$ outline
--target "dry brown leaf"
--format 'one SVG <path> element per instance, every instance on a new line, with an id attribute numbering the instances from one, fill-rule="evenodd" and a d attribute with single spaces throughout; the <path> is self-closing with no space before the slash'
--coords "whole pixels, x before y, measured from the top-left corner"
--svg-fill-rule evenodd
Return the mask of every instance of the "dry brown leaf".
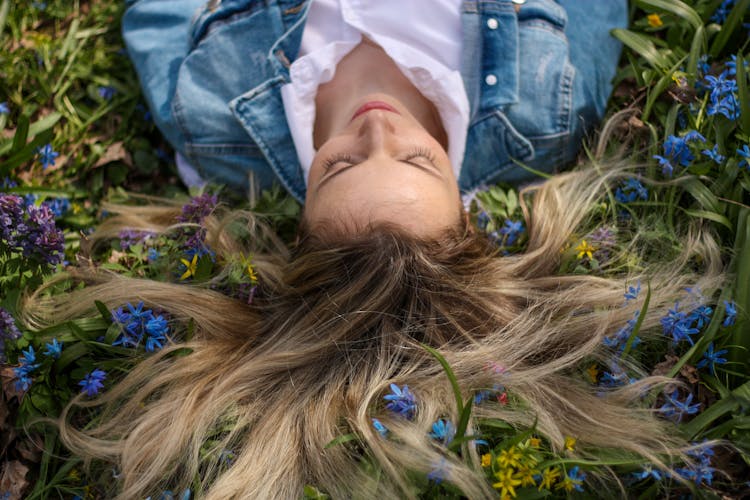
<path id="1" fill-rule="evenodd" d="M 122 141 L 117 141 L 108 146 L 104 153 L 93 166 L 94 168 L 116 161 L 121 161 L 129 166 L 133 166 L 131 154 L 125 149 Z"/>
<path id="2" fill-rule="evenodd" d="M 16 447 L 16 451 L 20 454 L 22 458 L 29 462 L 36 463 L 40 462 L 44 447 L 43 439 L 40 435 L 36 434 L 20 441 Z"/>
<path id="3" fill-rule="evenodd" d="M 29 485 L 26 478 L 29 468 L 18 460 L 4 461 L 0 478 L 0 491 L 9 493 L 8 500 L 19 500 L 23 498 L 23 494 Z"/>
<path id="4" fill-rule="evenodd" d="M 665 357 L 665 361 L 663 361 L 655 365 L 650 375 L 657 376 L 666 376 L 671 370 L 674 365 L 679 361 L 679 357 L 672 355 L 667 354 Z"/>
<path id="5" fill-rule="evenodd" d="M 24 393 L 23 391 L 16 390 L 15 380 L 16 376 L 11 366 L 3 366 L 0 370 L 0 382 L 2 382 L 2 390 L 5 396 L 8 401 L 15 397 L 20 401 Z"/>

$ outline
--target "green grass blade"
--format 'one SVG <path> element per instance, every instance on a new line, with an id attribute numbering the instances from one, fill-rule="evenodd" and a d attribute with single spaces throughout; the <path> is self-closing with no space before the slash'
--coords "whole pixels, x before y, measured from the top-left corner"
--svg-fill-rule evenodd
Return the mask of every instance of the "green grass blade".
<path id="1" fill-rule="evenodd" d="M 10 150 L 11 156 L 25 147 L 29 133 L 29 117 L 23 114 L 19 116 L 19 117 L 15 134 L 13 138 L 12 144 Z"/>
<path id="2" fill-rule="evenodd" d="M 325 445 L 323 449 L 328 449 L 348 442 L 355 441 L 359 439 L 357 435 L 352 433 L 349 433 L 335 438 Z"/>
<path id="3" fill-rule="evenodd" d="M 735 30 L 739 25 L 741 28 L 742 19 L 744 15 L 750 8 L 750 0 L 739 0 L 734 6 L 718 34 L 714 39 L 710 49 L 711 57 L 717 58 Z"/>
<path id="4" fill-rule="evenodd" d="M 722 213 L 722 206 L 715 194 L 699 179 L 695 177 L 685 177 L 678 180 L 681 187 L 682 187 L 694 198 L 701 208 L 711 212 Z"/>
<path id="5" fill-rule="evenodd" d="M 647 291 L 645 299 L 637 320 L 631 333 L 627 341 L 623 351 L 620 357 L 624 358 L 628 355 L 631 349 L 637 335 L 646 316 L 651 297 L 651 292 L 650 283 L 647 283 Z"/>
<path id="6" fill-rule="evenodd" d="M 643 57 L 649 64 L 653 68 L 663 72 L 667 70 L 672 64 L 656 47 L 651 39 L 644 35 L 623 29 L 615 29 L 611 31 L 612 35 L 636 53 Z"/>
<path id="7" fill-rule="evenodd" d="M 738 88 L 738 97 L 740 108 L 740 129 L 746 134 L 750 135 L 750 90 L 748 89 L 747 74 L 744 65 L 744 58 L 742 53 L 738 53 L 736 60 L 736 80 Z"/>
<path id="8" fill-rule="evenodd" d="M 635 4 L 647 11 L 659 10 L 672 13 L 681 18 L 686 20 L 696 30 L 703 27 L 703 21 L 693 8 L 679 0 L 636 0 Z"/>
<path id="9" fill-rule="evenodd" d="M 424 344 L 420 344 L 423 348 L 429 352 L 432 356 L 436 358 L 443 368 L 451 384 L 456 401 L 459 415 L 460 415 L 464 412 L 463 398 L 455 375 L 447 361 L 438 351 Z"/>
<path id="10" fill-rule="evenodd" d="M 711 220 L 720 224 L 726 227 L 731 230 L 734 228 L 728 218 L 723 215 L 713 212 L 702 210 L 681 209 L 684 213 L 688 215 L 693 217 L 706 219 Z"/>
<path id="11" fill-rule="evenodd" d="M 8 13 L 10 6 L 10 0 L 3 0 L 2 4 L 0 4 L 0 41 L 2 38 L 2 36 L 6 22 Z"/>
<path id="12" fill-rule="evenodd" d="M 704 25 L 700 25 L 697 29 L 693 38 L 687 60 L 687 64 L 688 84 L 692 89 L 698 74 L 698 61 L 701 55 L 705 53 L 706 49 L 706 35 Z"/>

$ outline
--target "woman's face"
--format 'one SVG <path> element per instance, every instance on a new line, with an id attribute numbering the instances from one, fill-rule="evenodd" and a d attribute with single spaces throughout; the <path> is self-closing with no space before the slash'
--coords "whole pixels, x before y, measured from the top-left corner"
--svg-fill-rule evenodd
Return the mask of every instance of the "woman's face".
<path id="1" fill-rule="evenodd" d="M 314 227 L 316 223 L 341 224 L 347 228 L 361 228 L 370 223 L 387 221 L 401 226 L 419 235 L 428 236 L 459 224 L 462 215 L 458 185 L 445 149 L 398 100 L 386 95 L 369 95 L 348 110 L 336 129 L 319 148 L 313 160 L 309 176 L 305 209 L 306 222 Z"/>

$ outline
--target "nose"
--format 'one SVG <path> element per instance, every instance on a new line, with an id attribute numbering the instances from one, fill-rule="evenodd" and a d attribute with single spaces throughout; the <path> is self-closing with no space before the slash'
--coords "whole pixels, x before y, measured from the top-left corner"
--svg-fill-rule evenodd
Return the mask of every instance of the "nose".
<path id="1" fill-rule="evenodd" d="M 391 120 L 393 113 L 383 110 L 371 110 L 364 116 L 358 132 L 359 137 L 368 150 L 369 154 L 373 154 L 375 151 L 386 149 L 395 132 L 395 126 Z"/>

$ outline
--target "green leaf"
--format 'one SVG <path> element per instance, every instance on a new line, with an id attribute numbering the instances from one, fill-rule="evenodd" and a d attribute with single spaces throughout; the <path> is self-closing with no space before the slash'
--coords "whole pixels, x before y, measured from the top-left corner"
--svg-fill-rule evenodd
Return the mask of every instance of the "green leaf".
<path id="1" fill-rule="evenodd" d="M 706 49 L 706 36 L 705 29 L 702 24 L 697 29 L 693 38 L 688 56 L 687 63 L 688 84 L 693 89 L 698 73 L 698 61 L 701 55 L 705 53 Z"/>
<path id="2" fill-rule="evenodd" d="M 112 323 L 112 314 L 105 304 L 101 301 L 95 300 L 94 302 L 97 309 L 105 322 Z"/>
<path id="3" fill-rule="evenodd" d="M 456 377 L 447 361 L 438 351 L 425 344 L 419 344 L 439 361 L 451 384 L 455 397 L 459 415 L 463 413 L 464 406 L 463 403 L 463 398 Z"/>
<path id="4" fill-rule="evenodd" d="M 11 155 L 21 150 L 26 144 L 28 136 L 29 130 L 29 118 L 25 114 L 21 114 L 18 119 L 18 122 L 15 134 L 12 143 L 10 150 Z M 0 154 L 2 154 L 1 150 Z"/>
<path id="5" fill-rule="evenodd" d="M 324 446 L 324 449 L 328 449 L 348 442 L 354 441 L 358 441 L 359 437 L 353 433 L 349 433 L 344 435 L 339 436 L 332 440 Z"/>
<path id="6" fill-rule="evenodd" d="M 732 231 L 733 228 L 731 222 L 724 216 L 717 213 L 703 210 L 680 209 L 685 213 L 690 216 L 700 218 L 708 219 L 723 225 Z"/>
<path id="7" fill-rule="evenodd" d="M 721 204 L 716 196 L 700 179 L 693 177 L 685 177 L 678 180 L 679 184 L 697 201 L 701 208 L 711 212 L 722 212 Z"/>
<path id="8" fill-rule="evenodd" d="M 703 27 L 703 22 L 700 16 L 691 7 L 679 0 L 636 0 L 635 4 L 647 11 L 657 10 L 671 13 L 688 21 L 692 26 L 696 30 Z"/>
<path id="9" fill-rule="evenodd" d="M 650 283 L 647 283 L 647 291 L 645 299 L 642 307 L 640 310 L 638 318 L 622 352 L 621 357 L 624 358 L 628 355 L 631 349 L 637 335 L 646 316 L 651 297 L 651 292 Z"/>
<path id="10" fill-rule="evenodd" d="M 682 426 L 685 433 L 693 439 L 698 437 L 699 433 L 713 422 L 727 413 L 732 412 L 739 408 L 740 404 L 746 405 L 750 403 L 750 382 L 746 382 L 745 384 L 732 391 L 731 395 L 727 398 L 722 399 L 718 401 L 687 423 Z"/>
<path id="11" fill-rule="evenodd" d="M 744 67 L 744 58 L 742 53 L 738 53 L 736 59 L 736 80 L 738 88 L 738 96 L 740 107 L 740 127 L 745 134 L 750 134 L 750 91 L 748 88 L 746 71 Z"/>
<path id="12" fill-rule="evenodd" d="M 724 47 L 737 27 L 741 25 L 744 14 L 750 10 L 750 0 L 739 0 L 734 6 L 718 34 L 714 39 L 710 51 L 710 55 L 715 58 L 719 56 Z"/>
<path id="13" fill-rule="evenodd" d="M 652 68 L 658 70 L 663 73 L 674 64 L 667 57 L 658 50 L 651 39 L 645 35 L 624 29 L 612 29 L 611 34 L 636 53 L 644 58 Z"/>
<path id="14" fill-rule="evenodd" d="M 63 349 L 60 357 L 55 364 L 55 368 L 58 373 L 63 372 L 66 367 L 79 358 L 88 354 L 91 350 L 85 342 L 78 342 L 71 345 L 66 345 Z"/>

